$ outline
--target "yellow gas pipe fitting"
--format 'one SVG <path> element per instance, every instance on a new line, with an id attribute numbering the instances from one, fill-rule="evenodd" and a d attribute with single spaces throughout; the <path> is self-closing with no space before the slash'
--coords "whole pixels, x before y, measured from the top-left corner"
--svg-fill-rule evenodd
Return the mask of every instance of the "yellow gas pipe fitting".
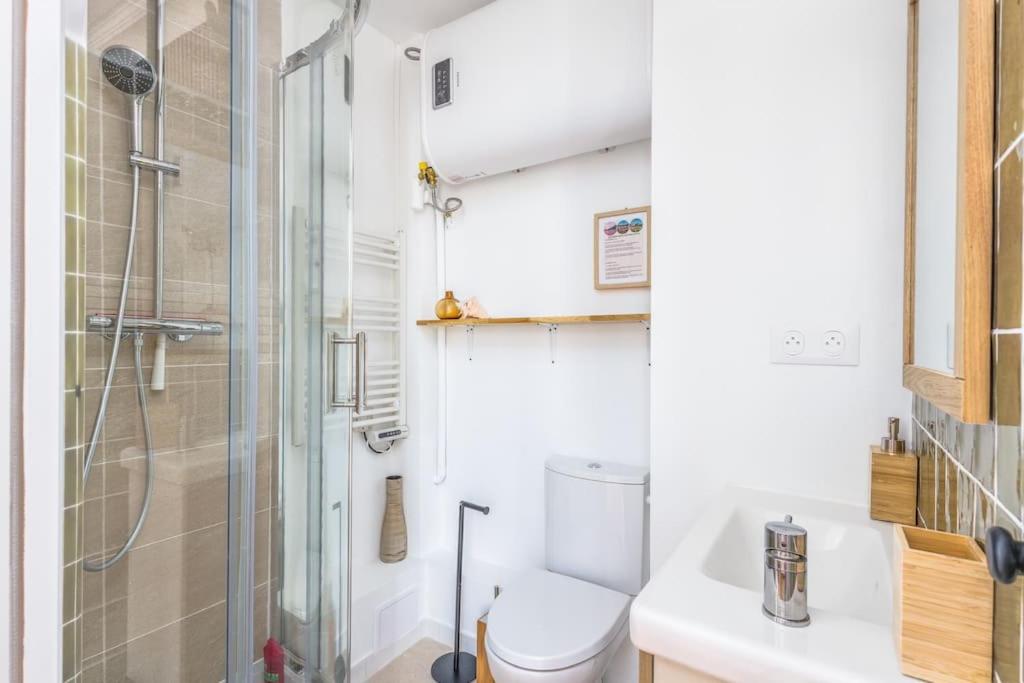
<path id="1" fill-rule="evenodd" d="M 437 183 L 437 175 L 433 167 L 428 165 L 427 162 L 421 161 L 419 164 L 418 178 L 420 182 L 424 182 L 431 187 L 436 187 Z"/>

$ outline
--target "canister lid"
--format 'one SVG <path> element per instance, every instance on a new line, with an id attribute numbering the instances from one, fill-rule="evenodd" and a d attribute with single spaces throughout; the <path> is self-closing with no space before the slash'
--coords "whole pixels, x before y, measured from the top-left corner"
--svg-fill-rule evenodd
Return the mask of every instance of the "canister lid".
<path id="1" fill-rule="evenodd" d="M 765 548 L 781 550 L 797 554 L 806 557 L 807 529 L 792 523 L 792 515 L 786 515 L 784 521 L 773 521 L 765 524 Z"/>

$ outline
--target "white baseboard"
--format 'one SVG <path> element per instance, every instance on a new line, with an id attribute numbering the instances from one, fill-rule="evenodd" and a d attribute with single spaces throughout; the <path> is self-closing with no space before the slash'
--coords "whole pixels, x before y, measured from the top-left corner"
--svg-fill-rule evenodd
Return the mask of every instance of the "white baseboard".
<path id="1" fill-rule="evenodd" d="M 451 624 L 425 618 L 424 622 L 428 624 L 430 637 L 436 641 L 448 645 L 450 648 L 454 643 L 454 631 Z M 463 630 L 461 635 L 460 646 L 461 651 L 476 655 L 476 635 L 475 630 L 471 633 L 467 632 Z"/>
<path id="2" fill-rule="evenodd" d="M 377 651 L 372 652 L 353 664 L 351 679 L 352 683 L 364 683 L 371 677 L 393 661 L 413 645 L 424 638 L 428 638 L 449 646 L 453 643 L 454 633 L 450 624 L 445 624 L 429 619 L 425 619 L 420 621 L 416 628 L 392 645 Z M 475 633 L 470 634 L 464 631 L 461 638 L 460 649 L 475 655 L 476 649 L 476 640 Z"/>

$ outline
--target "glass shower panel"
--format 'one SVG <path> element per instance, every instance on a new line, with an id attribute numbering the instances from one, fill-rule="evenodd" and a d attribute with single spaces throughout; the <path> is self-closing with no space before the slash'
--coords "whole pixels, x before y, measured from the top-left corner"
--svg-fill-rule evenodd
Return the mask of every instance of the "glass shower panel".
<path id="1" fill-rule="evenodd" d="M 66 175 L 65 326 L 68 371 L 65 397 L 64 680 L 149 682 L 222 681 L 227 674 L 229 588 L 227 583 L 231 516 L 228 505 L 232 350 L 241 342 L 232 335 L 232 203 L 231 2 L 213 5 L 202 0 L 65 0 L 65 14 L 78 22 L 66 41 Z M 256 477 L 260 487 L 251 499 L 249 556 L 269 546 L 270 477 Z M 256 472 L 269 473 L 272 450 L 274 400 L 263 405 L 265 425 L 241 452 Z M 248 293 L 272 316 L 274 296 L 272 279 Z M 258 585 L 267 563 L 256 563 L 250 582 Z M 265 608 L 262 625 L 248 623 L 245 634 L 267 630 Z M 268 347 L 263 361 L 274 363 L 274 348 Z M 257 170 L 263 159 L 249 159 Z"/>
<path id="2" fill-rule="evenodd" d="M 294 671 L 308 681 L 343 681 L 349 671 L 349 480 L 352 408 L 366 388 L 356 365 L 365 354 L 364 338 L 353 338 L 351 314 L 351 1 L 251 0 L 63 0 L 69 21 L 65 44 L 65 241 L 65 340 L 66 349 L 62 656 L 65 680 L 147 683 L 250 681 L 269 636 L 283 643 Z M 299 24 L 322 37 L 282 64 L 282 33 Z"/>
<path id="3" fill-rule="evenodd" d="M 328 339 L 353 339 L 352 310 L 352 180 L 350 75 L 351 55 L 351 26 L 346 20 L 342 27 L 343 38 L 327 49 L 318 61 L 323 94 L 321 114 L 323 169 L 322 183 L 323 191 L 323 306 L 324 330 Z M 318 512 L 323 520 L 322 539 L 323 593 L 321 602 L 334 621 L 321 626 L 329 661 L 335 662 L 333 675 L 325 680 L 341 683 L 347 679 L 350 651 L 350 514 L 352 408 L 334 405 L 326 414 L 322 426 L 322 497 Z M 359 401 L 365 393 L 365 340 L 361 336 L 353 344 L 342 346 L 353 359 L 329 350 L 336 362 L 330 365 L 331 383 Z M 362 378 L 354 377 L 353 368 L 364 373 Z"/>
<path id="4" fill-rule="evenodd" d="M 365 388 L 355 369 L 366 352 L 362 337 L 352 337 L 351 300 L 352 241 L 351 232 L 351 107 L 349 91 L 351 55 L 351 21 L 344 19 L 333 22 L 327 32 L 288 60 L 281 80 L 283 201 L 280 220 L 283 227 L 285 300 L 290 323 L 283 331 L 284 363 L 282 377 L 285 423 L 282 433 L 282 507 L 283 511 L 281 625 L 282 642 L 295 661 L 302 664 L 307 680 L 345 681 L 349 670 L 349 494 L 352 409 Z"/>

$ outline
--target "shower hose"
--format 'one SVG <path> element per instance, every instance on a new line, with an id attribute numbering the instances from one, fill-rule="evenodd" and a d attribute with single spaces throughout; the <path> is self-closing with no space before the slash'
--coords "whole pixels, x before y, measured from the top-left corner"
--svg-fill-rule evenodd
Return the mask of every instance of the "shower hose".
<path id="1" fill-rule="evenodd" d="M 100 436 L 106 420 L 107 410 L 121 343 L 138 222 L 140 187 L 140 168 L 132 165 L 132 195 L 130 225 L 118 308 L 109 364 L 96 417 L 83 466 L 82 483 L 83 493 L 89 478 Z M 95 572 L 104 571 L 121 560 L 137 540 L 149 510 L 154 484 L 154 457 L 152 437 L 142 367 L 143 334 L 136 332 L 134 336 L 134 362 L 137 397 L 142 419 L 145 444 L 146 483 L 142 502 L 138 516 L 126 540 L 116 552 L 105 559 L 83 561 L 84 571 Z"/>

